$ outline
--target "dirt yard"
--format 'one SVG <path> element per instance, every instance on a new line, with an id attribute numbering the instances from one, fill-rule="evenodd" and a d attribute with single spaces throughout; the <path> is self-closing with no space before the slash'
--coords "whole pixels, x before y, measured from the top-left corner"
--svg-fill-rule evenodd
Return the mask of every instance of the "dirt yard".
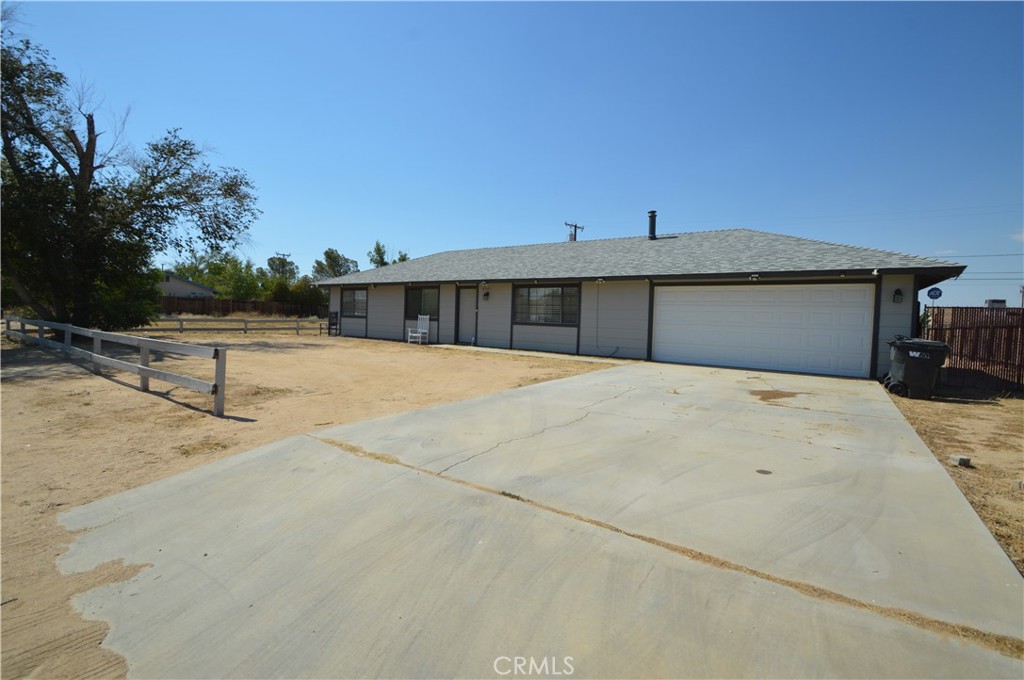
<path id="1" fill-rule="evenodd" d="M 127 669 L 122 657 L 99 647 L 108 630 L 105 623 L 81 620 L 69 602 L 76 593 L 132 576 L 139 567 L 111 563 L 84 575 L 60 576 L 55 563 L 74 537 L 56 522 L 59 512 L 294 434 L 606 368 L 609 364 L 407 345 L 402 343 L 280 334 L 212 335 L 190 333 L 186 341 L 228 346 L 225 419 L 211 416 L 212 398 L 153 379 L 149 395 L 138 390 L 135 375 L 109 371 L 104 378 L 44 351 L 2 341 L 2 649 L 1 677 L 123 677 Z M 212 360 L 165 358 L 152 366 L 212 381 Z"/>
<path id="2" fill-rule="evenodd" d="M 127 579 L 141 567 L 111 563 L 86 574 L 60 576 L 55 561 L 74 537 L 56 522 L 61 511 L 294 434 L 605 368 L 607 364 L 361 340 L 280 334 L 187 334 L 187 341 L 228 346 L 227 417 L 213 418 L 211 398 L 153 380 L 151 394 L 139 392 L 136 377 L 112 371 L 101 377 L 47 352 L 2 341 L 2 367 L 2 677 L 123 677 L 127 669 L 123 659 L 99 646 L 107 632 L 105 623 L 81 620 L 69 604 L 73 595 L 105 583 Z M 1024 478 L 1024 400 L 982 394 L 942 392 L 930 403 L 893 397 L 896 403 L 950 473 L 1018 567 L 1024 573 L 1024 493 L 1016 483 Z M 212 360 L 166 358 L 152 366 L 212 380 Z M 972 456 L 973 469 L 950 466 L 946 459 L 953 454 Z"/>
<path id="3" fill-rule="evenodd" d="M 894 397 L 893 400 L 953 479 L 1020 572 L 1024 575 L 1024 476 L 1024 397 L 966 388 L 939 388 L 931 401 L 925 401 Z M 971 457 L 972 468 L 962 467 L 948 461 L 954 455 Z"/>

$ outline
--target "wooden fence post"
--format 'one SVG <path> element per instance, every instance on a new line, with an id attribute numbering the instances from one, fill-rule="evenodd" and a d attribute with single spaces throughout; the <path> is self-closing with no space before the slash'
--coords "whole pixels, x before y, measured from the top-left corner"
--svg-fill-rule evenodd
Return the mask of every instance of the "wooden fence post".
<path id="1" fill-rule="evenodd" d="M 247 319 L 243 319 L 242 321 L 243 325 L 243 334 L 247 334 L 247 325 L 248 321 Z"/>
<path id="2" fill-rule="evenodd" d="M 68 329 L 65 329 L 64 334 L 63 351 L 68 354 L 71 346 L 72 333 L 69 327 Z"/>
<path id="3" fill-rule="evenodd" d="M 102 341 L 100 337 L 94 335 L 93 340 L 93 354 L 100 355 L 101 351 Z M 93 364 L 94 366 L 94 370 L 100 371 L 100 364 L 94 360 Z"/>
<path id="4" fill-rule="evenodd" d="M 226 348 L 221 347 L 216 350 L 215 362 L 215 378 L 214 415 L 220 417 L 224 415 L 226 383 Z"/>
<path id="5" fill-rule="evenodd" d="M 150 354 L 150 349 L 147 347 L 140 347 L 140 366 L 147 367 L 149 366 Z M 144 374 L 140 373 L 140 389 L 145 392 L 148 392 L 150 388 L 149 380 L 150 380 L 149 376 Z"/>
<path id="6" fill-rule="evenodd" d="M 40 324 L 37 328 L 37 337 L 42 341 L 45 337 L 45 326 L 44 326 Z"/>
<path id="7" fill-rule="evenodd" d="M 184 331 L 184 322 L 180 317 L 178 320 L 178 324 L 179 328 L 178 329 L 179 333 L 183 333 Z"/>
<path id="8" fill-rule="evenodd" d="M 300 335 L 300 321 L 297 317 L 296 322 L 296 336 Z"/>

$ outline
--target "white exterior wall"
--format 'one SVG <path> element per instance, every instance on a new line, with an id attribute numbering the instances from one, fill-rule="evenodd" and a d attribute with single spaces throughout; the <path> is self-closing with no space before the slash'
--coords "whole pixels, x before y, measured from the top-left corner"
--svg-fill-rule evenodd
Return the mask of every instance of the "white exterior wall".
<path id="1" fill-rule="evenodd" d="M 576 354 L 577 336 L 577 327 L 514 324 L 513 329 L 513 348 L 519 349 L 571 354 Z"/>
<path id="2" fill-rule="evenodd" d="M 487 288 L 481 288 L 480 292 L 477 335 L 477 345 L 489 347 L 510 348 L 510 339 L 512 304 L 512 284 L 489 284 Z M 485 299 L 484 294 L 490 292 L 489 296 Z"/>
<path id="3" fill-rule="evenodd" d="M 582 282 L 580 288 L 579 354 L 644 359 L 647 352 L 647 326 L 649 314 L 649 291 L 647 281 Z M 510 348 L 510 335 L 514 348 L 575 354 L 577 349 L 577 328 L 516 324 L 512 333 L 512 283 L 493 283 L 479 290 L 476 340 L 479 346 Z M 896 335 L 911 335 L 914 310 L 914 278 L 911 274 L 882 276 L 879 304 L 876 375 L 882 376 L 888 371 L 890 363 L 887 341 Z M 342 318 L 342 334 L 349 336 L 404 340 L 407 328 L 415 327 L 415 321 L 404 320 L 405 289 L 404 285 L 380 285 L 368 289 L 368 319 Z M 456 286 L 444 283 L 440 288 L 438 322 L 431 322 L 431 342 L 454 343 L 457 332 L 455 326 Z M 340 311 L 341 287 L 331 287 L 329 301 L 330 311 Z M 903 301 L 895 304 L 891 298 L 898 287 L 903 292 Z M 489 293 L 488 299 L 482 299 L 485 292 Z"/>
<path id="4" fill-rule="evenodd" d="M 456 288 L 454 284 L 444 284 L 440 286 L 437 332 L 437 342 L 444 344 L 454 344 L 456 331 L 455 325 L 456 307 Z"/>
<path id="5" fill-rule="evenodd" d="M 329 303 L 328 301 L 329 312 L 338 312 L 340 318 L 341 304 L 341 286 L 333 286 L 329 288 Z"/>
<path id="6" fill-rule="evenodd" d="M 879 307 L 878 339 L 877 346 L 877 376 L 884 376 L 889 370 L 891 364 L 889 347 L 887 341 L 898 335 L 910 336 L 912 334 L 915 296 L 913 275 L 889 275 L 882 277 Z M 904 298 L 901 303 L 894 303 L 892 299 L 895 289 L 901 289 Z"/>
<path id="7" fill-rule="evenodd" d="M 624 358 L 646 359 L 647 350 L 649 290 L 647 281 L 610 281 L 605 283 L 584 282 L 581 287 L 580 354 Z"/>
<path id="8" fill-rule="evenodd" d="M 366 337 L 367 331 L 367 320 L 364 318 L 350 317 L 340 317 L 340 324 L 341 334 L 344 336 L 357 337 L 361 338 Z"/>
<path id="9" fill-rule="evenodd" d="M 404 340 L 406 336 L 404 315 L 405 303 L 405 287 L 401 285 L 380 285 L 368 288 L 367 319 L 367 337 L 385 339 Z"/>
<path id="10" fill-rule="evenodd" d="M 464 343 L 475 343 L 476 329 L 477 301 L 478 291 L 475 287 L 464 287 L 457 291 L 456 297 L 457 303 L 460 307 L 459 312 L 458 328 L 456 330 L 456 341 Z"/>

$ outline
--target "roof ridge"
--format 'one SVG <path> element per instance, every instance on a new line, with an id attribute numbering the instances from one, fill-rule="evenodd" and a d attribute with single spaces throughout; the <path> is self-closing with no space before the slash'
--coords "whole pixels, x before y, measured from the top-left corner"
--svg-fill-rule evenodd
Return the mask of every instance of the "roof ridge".
<path id="1" fill-rule="evenodd" d="M 641 234 L 633 236 L 620 236 L 572 241 L 563 241 L 541 242 L 495 246 L 485 246 L 474 248 L 467 248 L 451 249 L 421 256 L 426 257 L 450 253 L 461 253 L 469 251 L 488 250 L 497 250 L 528 247 L 549 246 L 572 243 L 582 244 L 613 241 L 634 240 L 650 240 L 647 234 Z M 744 228 L 724 228 L 722 229 L 706 229 L 694 231 L 659 232 L 655 240 L 665 237 L 676 237 L 689 235 L 736 231 L 742 231 L 762 233 L 771 233 Z"/>

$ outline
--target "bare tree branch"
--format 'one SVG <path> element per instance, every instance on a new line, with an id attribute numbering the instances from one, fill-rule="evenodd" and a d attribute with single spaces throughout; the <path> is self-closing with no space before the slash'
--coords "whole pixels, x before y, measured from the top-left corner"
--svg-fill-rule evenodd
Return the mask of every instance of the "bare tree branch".
<path id="1" fill-rule="evenodd" d="M 78 174 L 62 153 L 55 145 L 46 132 L 37 125 L 30 106 L 23 93 L 17 92 L 15 95 L 23 109 L 22 114 L 25 118 L 24 123 L 27 131 L 42 145 L 46 148 L 57 162 L 73 179 L 77 178 Z"/>

